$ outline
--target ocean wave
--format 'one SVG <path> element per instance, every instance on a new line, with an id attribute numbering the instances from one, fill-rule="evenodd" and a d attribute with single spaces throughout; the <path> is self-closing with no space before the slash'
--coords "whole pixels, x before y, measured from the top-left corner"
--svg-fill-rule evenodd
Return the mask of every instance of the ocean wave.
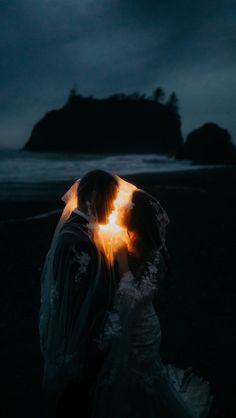
<path id="1" fill-rule="evenodd" d="M 0 182 L 13 183 L 21 182 L 22 183 L 36 183 L 58 181 L 64 181 L 79 178 L 87 172 L 94 169 L 102 169 L 118 175 L 157 172 L 175 171 L 202 168 L 202 166 L 193 165 L 191 161 L 187 160 L 178 161 L 174 158 L 156 154 L 123 154 L 118 155 L 98 154 L 77 154 L 55 153 L 37 153 L 13 151 L 0 151 Z M 213 166 L 203 166 L 207 168 Z"/>

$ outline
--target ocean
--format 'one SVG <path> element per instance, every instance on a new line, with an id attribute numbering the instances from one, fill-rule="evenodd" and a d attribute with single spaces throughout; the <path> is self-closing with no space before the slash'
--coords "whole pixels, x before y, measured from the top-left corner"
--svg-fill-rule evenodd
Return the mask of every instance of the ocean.
<path id="1" fill-rule="evenodd" d="M 178 161 L 174 158 L 156 154 L 123 154 L 118 155 L 106 154 L 79 154 L 57 153 L 34 153 L 26 151 L 10 150 L 0 150 L 0 201 L 11 201 L 28 200 L 37 198 L 41 199 L 48 198 L 48 195 L 56 195 L 61 188 L 60 183 L 64 182 L 68 184 L 79 178 L 89 171 L 95 169 L 103 169 L 118 175 L 159 172 L 165 172 L 203 168 L 202 166 L 192 165 L 192 162 L 188 160 Z"/>
<path id="2" fill-rule="evenodd" d="M 161 172 L 202 168 L 202 166 L 193 165 L 189 160 L 178 161 L 173 157 L 171 158 L 164 155 L 152 154 L 122 154 L 118 155 L 106 154 L 78 154 L 56 153 L 34 153 L 26 151 L 10 150 L 0 150 L 0 183 L 33 183 L 41 183 L 72 180 L 80 177 L 90 170 L 97 169 L 103 169 L 117 175 L 157 172 Z"/>

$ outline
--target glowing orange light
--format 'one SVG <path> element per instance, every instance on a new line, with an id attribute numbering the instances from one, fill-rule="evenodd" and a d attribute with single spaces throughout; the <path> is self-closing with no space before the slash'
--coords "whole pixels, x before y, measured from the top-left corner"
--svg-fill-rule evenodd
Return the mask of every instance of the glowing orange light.
<path id="1" fill-rule="evenodd" d="M 137 187 L 131 183 L 127 182 L 119 177 L 117 177 L 119 184 L 119 189 L 117 197 L 114 203 L 115 208 L 110 215 L 108 223 L 104 225 L 99 224 L 98 233 L 99 240 L 103 247 L 107 257 L 111 263 L 113 259 L 113 253 L 121 246 L 125 243 L 127 243 L 127 233 L 125 228 L 122 227 L 117 223 L 120 209 L 131 202 L 132 196 L 133 191 L 137 189 Z"/>

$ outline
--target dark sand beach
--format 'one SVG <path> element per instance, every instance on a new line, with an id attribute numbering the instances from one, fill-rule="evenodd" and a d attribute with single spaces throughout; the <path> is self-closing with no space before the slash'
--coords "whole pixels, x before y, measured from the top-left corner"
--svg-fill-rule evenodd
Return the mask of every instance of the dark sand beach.
<path id="1" fill-rule="evenodd" d="M 184 368 L 192 366 L 195 372 L 210 381 L 215 398 L 210 417 L 236 418 L 235 396 L 236 392 L 235 376 L 236 372 L 236 277 L 235 273 L 236 251 L 236 224 L 235 220 L 236 208 L 236 167 L 217 167 L 213 169 L 190 170 L 169 173 L 143 174 L 124 177 L 157 197 L 166 209 L 171 221 L 167 231 L 167 245 L 173 260 L 173 273 L 169 280 L 161 284 L 155 304 L 162 327 L 162 340 L 161 353 L 163 361 Z M 0 286 L 1 308 L 0 326 L 1 332 L 1 399 L 0 406 L 0 417 L 50 418 L 41 388 L 43 361 L 39 348 L 38 317 L 40 302 L 40 274 L 45 255 L 49 247 L 51 238 L 63 205 L 60 198 L 70 185 L 69 182 L 41 184 L 40 186 L 19 184 L 10 189 L 7 184 L 2 186 L 0 211 L 1 215 L 1 277 Z M 49 216 L 30 218 L 36 215 L 44 214 L 53 211 Z"/>

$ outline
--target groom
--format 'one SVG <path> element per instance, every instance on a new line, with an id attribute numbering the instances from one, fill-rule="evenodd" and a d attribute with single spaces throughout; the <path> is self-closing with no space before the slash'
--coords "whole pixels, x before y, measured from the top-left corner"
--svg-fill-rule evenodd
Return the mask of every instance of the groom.
<path id="1" fill-rule="evenodd" d="M 64 339 L 77 339 L 78 348 L 81 344 L 78 335 L 71 335 L 71 328 L 73 334 L 75 327 L 73 325 L 80 316 L 84 303 L 89 297 L 96 276 L 96 288 L 89 304 L 89 311 L 86 321 L 83 325 L 83 341 L 86 341 L 85 356 L 83 362 L 82 379 L 69 381 L 58 399 L 56 417 L 61 418 L 81 417 L 85 418 L 90 417 L 96 377 L 104 361 L 104 354 L 98 348 L 95 342 L 103 323 L 105 316 L 111 305 L 114 292 L 114 284 L 110 278 L 110 271 L 105 256 L 95 245 L 91 221 L 95 216 L 98 223 L 107 224 L 109 215 L 114 208 L 114 201 L 118 192 L 118 182 L 114 176 L 102 170 L 95 170 L 86 174 L 81 180 L 78 187 L 78 206 L 72 212 L 69 218 L 62 227 L 54 257 L 54 272 L 57 282 L 62 283 L 61 300 L 60 306 L 69 306 L 65 310 L 66 314 L 64 320 L 63 307 L 58 312 L 58 318 L 55 322 L 55 328 L 60 327 L 59 321 L 64 321 L 70 331 Z"/>

